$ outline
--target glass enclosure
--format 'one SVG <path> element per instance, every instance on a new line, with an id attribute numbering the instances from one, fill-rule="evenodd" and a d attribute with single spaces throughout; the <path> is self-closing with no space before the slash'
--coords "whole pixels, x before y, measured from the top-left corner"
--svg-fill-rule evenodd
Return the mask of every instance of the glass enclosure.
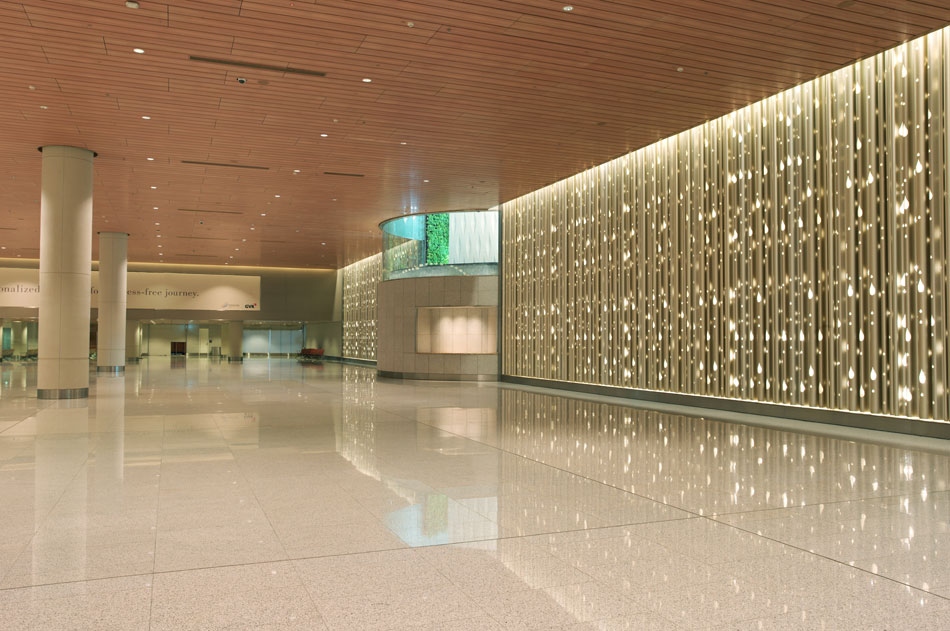
<path id="1" fill-rule="evenodd" d="M 498 210 L 469 210 L 436 213 L 415 214 L 391 219 L 380 224 L 383 234 L 383 259 L 382 280 L 424 276 L 497 275 L 498 255 Z"/>

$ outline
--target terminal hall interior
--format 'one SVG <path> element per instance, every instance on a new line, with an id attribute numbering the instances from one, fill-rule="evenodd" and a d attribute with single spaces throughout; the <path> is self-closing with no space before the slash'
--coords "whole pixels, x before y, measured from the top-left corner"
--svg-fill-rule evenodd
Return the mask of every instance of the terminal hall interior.
<path id="1" fill-rule="evenodd" d="M 950 623 L 950 4 L 936 0 L 482 0 L 0 0 L 0 629 L 601 630 L 946 630 Z"/>

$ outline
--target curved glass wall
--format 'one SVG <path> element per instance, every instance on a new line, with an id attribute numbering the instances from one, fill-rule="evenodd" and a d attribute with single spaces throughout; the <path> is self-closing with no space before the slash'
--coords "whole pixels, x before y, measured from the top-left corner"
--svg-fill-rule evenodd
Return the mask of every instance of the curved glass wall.
<path id="1" fill-rule="evenodd" d="M 382 280 L 427 276 L 484 275 L 496 275 L 498 270 L 498 210 L 471 210 L 407 215 L 382 222 L 380 226 L 383 233 L 383 261 Z"/>

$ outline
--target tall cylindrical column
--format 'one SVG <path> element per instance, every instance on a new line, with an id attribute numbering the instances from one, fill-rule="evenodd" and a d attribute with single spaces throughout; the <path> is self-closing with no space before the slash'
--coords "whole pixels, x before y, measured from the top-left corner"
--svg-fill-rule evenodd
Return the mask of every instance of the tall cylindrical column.
<path id="1" fill-rule="evenodd" d="M 43 146 L 40 242 L 40 276 L 38 371 L 37 396 L 41 399 L 88 398 L 90 297 L 93 193 L 93 152 L 86 149 L 64 146 Z"/>
<path id="2" fill-rule="evenodd" d="M 97 371 L 115 373 L 124 371 L 126 362 L 126 317 L 127 295 L 127 246 L 128 234 L 116 232 L 99 232 L 99 277 Z"/>
<path id="3" fill-rule="evenodd" d="M 12 322 L 11 339 L 11 345 L 14 358 L 19 359 L 25 357 L 28 352 L 28 326 L 26 322 L 18 321 Z"/>
<path id="4" fill-rule="evenodd" d="M 140 322 L 135 320 L 128 320 L 126 324 L 126 357 L 127 363 L 135 363 L 139 362 L 141 353 L 140 349 L 141 327 Z"/>
<path id="5" fill-rule="evenodd" d="M 232 361 L 243 362 L 243 322 L 233 321 L 228 324 L 228 361 Z"/>

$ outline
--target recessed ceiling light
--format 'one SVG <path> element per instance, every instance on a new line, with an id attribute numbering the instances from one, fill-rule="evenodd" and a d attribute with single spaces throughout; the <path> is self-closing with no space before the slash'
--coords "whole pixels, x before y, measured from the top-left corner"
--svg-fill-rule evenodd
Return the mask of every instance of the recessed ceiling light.
<path id="1" fill-rule="evenodd" d="M 239 251 L 239 248 L 234 248 L 235 251 Z"/>
<path id="2" fill-rule="evenodd" d="M 47 110 L 48 108 L 48 106 L 44 105 L 40 105 L 39 108 L 43 110 Z"/>
<path id="3" fill-rule="evenodd" d="M 246 239 L 242 239 L 242 242 L 246 242 Z"/>
<path id="4" fill-rule="evenodd" d="M 676 68 L 676 71 L 681 73 L 682 71 L 683 73 L 684 69 L 682 66 L 680 66 Z"/>
<path id="5" fill-rule="evenodd" d="M 400 141 L 400 145 L 407 145 L 407 142 L 403 142 L 405 141 L 401 142 Z"/>
<path id="6" fill-rule="evenodd" d="M 299 173 L 302 171 L 299 169 L 294 169 L 293 172 L 295 173 Z"/>
<path id="7" fill-rule="evenodd" d="M 328 137 L 328 134 L 324 133 L 322 133 L 321 132 L 320 137 Z"/>
<path id="8" fill-rule="evenodd" d="M 0 246 L 0 249 L 5 250 L 6 248 L 6 246 Z"/>
<path id="9" fill-rule="evenodd" d="M 428 179 L 424 179 L 424 183 L 429 183 L 429 180 Z"/>
<path id="10" fill-rule="evenodd" d="M 160 248 L 164 247 L 163 246 L 159 244 L 157 247 Z"/>
<path id="11" fill-rule="evenodd" d="M 149 161 L 154 161 L 154 158 L 152 157 L 147 157 L 146 159 Z"/>
<path id="12" fill-rule="evenodd" d="M 361 82 L 368 83 L 372 82 L 372 79 L 370 78 L 363 78 Z"/>
<path id="13" fill-rule="evenodd" d="M 145 120 L 150 120 L 151 118 L 150 116 L 144 115 L 141 118 Z"/>
<path id="14" fill-rule="evenodd" d="M 150 187 L 152 190 L 156 190 L 157 188 L 156 186 L 152 186 Z"/>
<path id="15" fill-rule="evenodd" d="M 145 52 L 145 50 L 141 48 L 135 48 L 134 47 L 133 52 L 139 54 L 144 54 Z"/>
<path id="16" fill-rule="evenodd" d="M 28 85 L 28 89 L 32 91 L 35 91 L 36 89 L 37 88 L 33 85 Z"/>
<path id="17" fill-rule="evenodd" d="M 157 210 L 160 208 L 158 207 L 153 207 L 153 210 Z"/>
<path id="18" fill-rule="evenodd" d="M 155 222 L 154 225 L 159 226 L 160 224 L 160 222 Z"/>
<path id="19" fill-rule="evenodd" d="M 233 255 L 229 255 L 229 259 L 233 259 L 234 258 Z"/>
<path id="20" fill-rule="evenodd" d="M 264 217 L 265 215 L 266 217 L 266 213 L 260 213 L 260 216 Z"/>
<path id="21" fill-rule="evenodd" d="M 253 227 L 251 227 L 250 230 L 253 231 L 256 229 Z"/>
<path id="22" fill-rule="evenodd" d="M 161 238 L 161 236 L 163 235 L 159 234 L 155 236 L 157 236 L 157 238 Z"/>
<path id="23" fill-rule="evenodd" d="M 326 242 L 322 242 L 321 245 L 325 246 L 326 244 Z"/>
<path id="24" fill-rule="evenodd" d="M 124 5 L 128 8 L 133 9 L 138 9 L 140 6 L 139 2 L 138 2 L 134 0 L 126 0 Z"/>
<path id="25" fill-rule="evenodd" d="M 275 194 L 274 197 L 276 198 L 280 198 L 281 196 L 279 194 Z"/>
<path id="26" fill-rule="evenodd" d="M 574 7 L 570 5 L 566 5 L 562 7 L 562 10 L 566 12 L 570 12 L 574 10 Z"/>

